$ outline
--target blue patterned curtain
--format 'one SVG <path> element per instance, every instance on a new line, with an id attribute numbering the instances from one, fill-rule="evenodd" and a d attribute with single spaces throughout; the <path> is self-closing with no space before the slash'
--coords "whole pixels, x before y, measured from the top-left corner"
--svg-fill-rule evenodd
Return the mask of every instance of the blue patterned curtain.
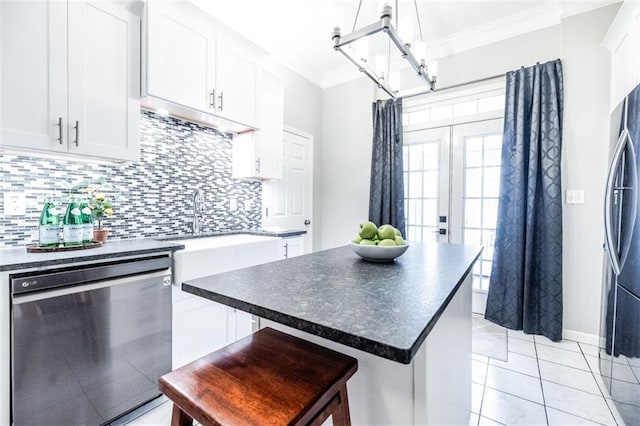
<path id="1" fill-rule="evenodd" d="M 530 334 L 541 334 L 554 341 L 562 340 L 562 232 L 561 161 L 563 100 L 562 68 L 560 59 L 507 73 L 506 100 L 502 155 L 501 181 L 495 249 L 485 317 L 498 324 Z"/>
<path id="2" fill-rule="evenodd" d="M 403 142 L 402 119 L 402 99 L 395 100 L 379 100 L 372 104 L 373 120 L 373 136 L 370 191 L 369 204 L 369 220 L 379 225 L 383 224 L 390 224 L 395 227 L 406 237 L 405 228 L 403 172 Z"/>

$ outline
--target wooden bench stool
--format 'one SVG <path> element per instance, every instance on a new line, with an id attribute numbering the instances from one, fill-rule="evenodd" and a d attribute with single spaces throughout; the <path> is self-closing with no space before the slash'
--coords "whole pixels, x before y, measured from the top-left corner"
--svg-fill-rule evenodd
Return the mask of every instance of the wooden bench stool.
<path id="1" fill-rule="evenodd" d="M 193 419 L 205 425 L 297 425 L 308 424 L 319 425 L 332 415 L 333 425 L 350 425 L 346 382 L 357 370 L 357 360 L 351 357 L 269 328 L 265 328 L 226 347 L 162 376 L 159 381 L 159 388 L 173 403 L 172 426 L 192 425 Z"/>

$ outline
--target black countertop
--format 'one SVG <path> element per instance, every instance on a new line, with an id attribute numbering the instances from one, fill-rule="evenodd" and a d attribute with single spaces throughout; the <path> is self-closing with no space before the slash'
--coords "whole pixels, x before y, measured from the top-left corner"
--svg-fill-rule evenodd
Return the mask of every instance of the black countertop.
<path id="1" fill-rule="evenodd" d="M 130 239 L 128 240 L 116 240 L 110 241 L 98 248 L 56 252 L 28 253 L 24 246 L 7 249 L 0 249 L 0 271 L 16 270 L 89 261 L 109 259 L 137 255 L 142 255 L 184 249 L 184 245 L 169 242 L 150 239 Z"/>
<path id="2" fill-rule="evenodd" d="M 362 260 L 347 247 L 343 247 L 184 282 L 182 290 L 250 313 L 372 354 L 406 364 L 410 362 L 470 271 L 482 251 L 482 247 L 431 243 L 413 243 L 406 253 L 391 263 L 373 263 Z"/>

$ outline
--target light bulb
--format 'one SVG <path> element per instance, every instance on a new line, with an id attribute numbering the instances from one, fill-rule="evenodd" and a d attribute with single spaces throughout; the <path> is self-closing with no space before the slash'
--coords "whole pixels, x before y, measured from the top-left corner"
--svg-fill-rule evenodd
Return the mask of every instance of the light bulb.
<path id="1" fill-rule="evenodd" d="M 394 91 L 398 91 L 399 90 L 400 80 L 400 73 L 397 71 L 391 71 L 389 74 L 389 85 Z"/>
<path id="2" fill-rule="evenodd" d="M 380 13 L 380 15 L 382 15 L 384 11 L 385 7 L 387 7 L 391 8 L 392 11 L 393 9 L 393 7 L 390 1 L 388 0 L 382 0 L 378 1 L 378 9 L 377 9 Z"/>
<path id="3" fill-rule="evenodd" d="M 354 53 L 357 59 L 362 60 L 360 61 L 366 62 L 368 57 L 369 47 L 369 41 L 367 38 L 363 38 L 352 43 Z"/>
<path id="4" fill-rule="evenodd" d="M 411 40 L 413 40 L 413 36 L 414 28 L 413 20 L 409 17 L 403 17 L 399 19 L 397 31 L 400 38 L 404 44 L 410 44 Z"/>
<path id="5" fill-rule="evenodd" d="M 414 43 L 412 47 L 412 52 L 415 57 L 419 63 L 426 63 L 426 44 L 424 41 L 420 40 Z"/>
<path id="6" fill-rule="evenodd" d="M 427 65 L 428 71 L 429 76 L 432 77 L 432 78 L 437 76 L 438 74 L 438 65 L 437 61 L 433 60 L 429 61 L 428 61 Z"/>
<path id="7" fill-rule="evenodd" d="M 344 11 L 337 7 L 333 7 L 330 12 L 331 18 L 333 25 L 333 27 L 342 30 L 344 23 Z"/>
<path id="8" fill-rule="evenodd" d="M 386 55 L 381 54 L 377 54 L 376 56 L 375 54 L 374 65 L 374 69 L 375 71 L 378 76 L 382 76 L 386 75 L 388 66 L 388 59 Z"/>

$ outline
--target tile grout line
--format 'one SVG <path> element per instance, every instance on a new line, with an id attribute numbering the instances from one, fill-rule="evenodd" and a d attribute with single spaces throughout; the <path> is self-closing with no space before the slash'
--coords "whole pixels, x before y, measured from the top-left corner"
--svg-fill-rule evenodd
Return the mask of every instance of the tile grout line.
<path id="1" fill-rule="evenodd" d="M 611 408 L 603 391 L 597 381 L 595 375 L 596 374 L 591 367 L 591 365 L 587 362 L 590 372 L 592 376 L 601 395 L 604 400 L 606 406 L 614 421 L 616 425 L 619 425 L 618 420 L 614 414 Z M 586 356 L 580 344 L 578 345 L 584 358 L 586 362 Z M 598 357 L 598 365 L 600 357 L 598 353 L 597 359 Z M 599 347 L 597 352 L 600 353 Z M 612 374 L 613 376 L 613 371 Z M 606 383 L 605 386 L 606 388 Z"/>
<path id="2" fill-rule="evenodd" d="M 549 418 L 547 410 L 545 395 L 545 393 L 542 381 L 542 376 L 540 368 L 539 360 L 538 356 L 536 340 L 534 335 L 534 350 L 536 354 L 536 365 L 538 369 L 540 387 L 542 395 L 543 404 L 546 422 L 547 425 L 549 425 Z"/>

